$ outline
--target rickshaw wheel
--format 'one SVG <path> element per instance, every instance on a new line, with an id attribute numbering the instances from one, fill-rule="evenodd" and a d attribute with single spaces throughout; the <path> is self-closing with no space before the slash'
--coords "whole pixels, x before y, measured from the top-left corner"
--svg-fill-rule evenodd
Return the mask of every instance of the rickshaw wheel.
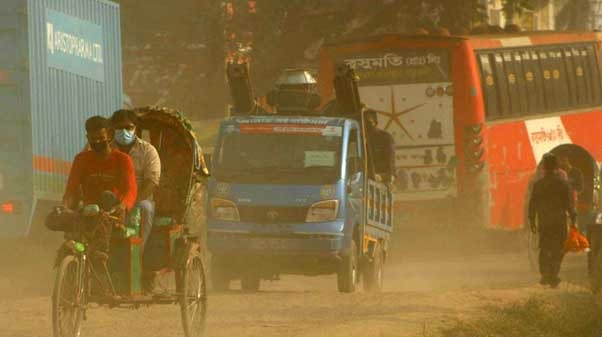
<path id="1" fill-rule="evenodd" d="M 52 299 L 52 307 L 53 333 L 54 337 L 76 337 L 80 336 L 81 328 L 81 324 L 83 317 L 83 308 L 85 305 L 85 288 L 83 278 L 83 274 L 80 269 L 80 262 L 75 256 L 69 255 L 62 260 L 57 273 Z"/>
<path id="2" fill-rule="evenodd" d="M 183 326 L 186 337 L 199 337 L 204 335 L 206 323 L 207 305 L 207 291 L 205 275 L 202 261 L 199 255 L 190 258 L 183 272 L 182 277 L 183 282 L 180 302 Z"/>

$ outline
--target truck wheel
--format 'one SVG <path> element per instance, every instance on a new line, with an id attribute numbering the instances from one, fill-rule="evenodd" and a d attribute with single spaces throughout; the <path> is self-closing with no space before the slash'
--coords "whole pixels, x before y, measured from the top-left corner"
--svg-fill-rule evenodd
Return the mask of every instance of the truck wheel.
<path id="1" fill-rule="evenodd" d="M 261 279 L 260 275 L 257 273 L 245 273 L 241 279 L 241 287 L 243 291 L 250 292 L 255 292 L 259 291 L 260 287 Z"/>
<path id="2" fill-rule="evenodd" d="M 349 255 L 343 258 L 337 274 L 337 281 L 338 291 L 344 293 L 352 293 L 356 290 L 359 277 L 358 267 L 357 248 L 356 244 L 354 240 L 352 240 L 351 245 L 351 250 Z"/>
<path id="3" fill-rule="evenodd" d="M 363 273 L 364 277 L 363 280 L 364 290 L 370 292 L 381 292 L 383 283 L 383 278 L 384 260 L 383 251 L 379 248 L 375 254 L 374 260 L 368 265 L 367 270 Z"/>
<path id="4" fill-rule="evenodd" d="M 210 272 L 212 286 L 212 290 L 215 291 L 221 292 L 229 290 L 230 282 L 230 277 L 222 265 L 217 261 L 216 261 L 214 256 L 214 258 Z"/>

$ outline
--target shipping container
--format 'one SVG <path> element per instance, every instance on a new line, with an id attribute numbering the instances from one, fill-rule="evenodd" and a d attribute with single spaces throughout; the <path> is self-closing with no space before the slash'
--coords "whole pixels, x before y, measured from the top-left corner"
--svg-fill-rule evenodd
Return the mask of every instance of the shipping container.
<path id="1" fill-rule="evenodd" d="M 119 5 L 103 0 L 1 0 L 0 6 L 0 238 L 27 236 L 31 232 L 34 219 L 40 217 L 41 210 L 54 204 L 61 199 L 72 159 L 85 143 L 84 120 L 93 115 L 108 115 L 122 106 L 122 73 L 120 19 Z"/>

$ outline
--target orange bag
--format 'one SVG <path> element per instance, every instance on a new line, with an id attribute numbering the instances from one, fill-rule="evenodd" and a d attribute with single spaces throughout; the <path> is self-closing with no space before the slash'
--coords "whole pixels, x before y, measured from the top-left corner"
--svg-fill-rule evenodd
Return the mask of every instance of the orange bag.
<path id="1" fill-rule="evenodd" d="M 584 235 L 580 233 L 578 229 L 574 227 L 571 227 L 569 233 L 568 237 L 564 244 L 564 253 L 571 252 L 581 252 L 585 251 L 590 247 L 589 243 L 587 239 Z"/>

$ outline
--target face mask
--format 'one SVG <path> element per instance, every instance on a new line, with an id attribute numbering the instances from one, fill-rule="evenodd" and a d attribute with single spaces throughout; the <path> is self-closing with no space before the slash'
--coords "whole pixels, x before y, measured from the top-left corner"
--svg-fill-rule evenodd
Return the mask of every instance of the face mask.
<path id="1" fill-rule="evenodd" d="M 96 152 L 101 152 L 105 151 L 108 147 L 109 146 L 109 142 L 107 141 L 100 141 L 102 142 L 90 143 L 90 145 L 91 149 Z"/>
<path id="2" fill-rule="evenodd" d="M 114 138 L 117 143 L 124 146 L 130 145 L 136 139 L 135 130 L 119 129 L 115 130 L 115 134 Z"/>

